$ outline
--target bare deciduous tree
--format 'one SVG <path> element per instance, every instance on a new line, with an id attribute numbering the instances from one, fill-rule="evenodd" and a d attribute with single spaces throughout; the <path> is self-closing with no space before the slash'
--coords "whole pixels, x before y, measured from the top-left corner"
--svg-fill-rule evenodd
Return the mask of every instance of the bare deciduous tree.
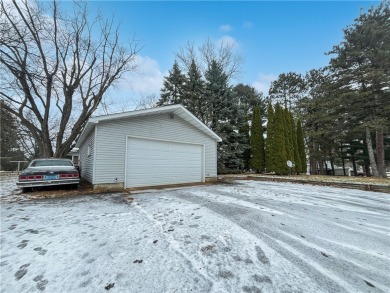
<path id="1" fill-rule="evenodd" d="M 157 102 L 159 98 L 157 94 L 151 94 L 141 93 L 141 97 L 135 102 L 135 110 L 141 110 L 146 109 L 153 108 L 157 106 Z"/>
<path id="2" fill-rule="evenodd" d="M 234 45 L 228 43 L 222 42 L 218 44 L 214 42 L 210 39 L 208 39 L 196 50 L 194 43 L 188 42 L 185 47 L 180 48 L 179 52 L 176 53 L 176 57 L 185 68 L 188 71 L 191 66 L 192 61 L 194 61 L 204 74 L 205 72 L 214 60 L 223 68 L 229 79 L 233 79 L 239 76 L 241 67 L 244 61 L 242 57 L 234 51 Z"/>
<path id="3" fill-rule="evenodd" d="M 88 119 L 99 105 L 108 88 L 116 83 L 124 72 L 135 70 L 135 57 L 138 51 L 136 42 L 132 40 L 127 48 L 119 44 L 119 27 L 114 25 L 113 19 L 106 20 L 98 16 L 91 20 L 85 3 L 75 2 L 72 16 L 61 12 L 56 1 L 49 5 L 25 0 L 19 1 L 6 2 L 0 1 L 0 98 L 9 101 L 7 110 L 18 118 L 20 122 L 29 132 L 39 150 L 39 156 L 52 157 L 64 157 L 69 152 Z"/>

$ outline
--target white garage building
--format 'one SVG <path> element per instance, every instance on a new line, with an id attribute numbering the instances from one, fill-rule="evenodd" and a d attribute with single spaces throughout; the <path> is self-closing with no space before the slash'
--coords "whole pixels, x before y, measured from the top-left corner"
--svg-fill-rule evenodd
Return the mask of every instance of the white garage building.
<path id="1" fill-rule="evenodd" d="M 95 117 L 89 119 L 75 147 L 80 149 L 79 162 L 82 177 L 97 187 L 118 188 L 129 188 L 164 185 L 199 182 L 203 182 L 217 178 L 217 143 L 222 139 L 212 131 L 185 108 L 181 104 L 162 107 Z"/>

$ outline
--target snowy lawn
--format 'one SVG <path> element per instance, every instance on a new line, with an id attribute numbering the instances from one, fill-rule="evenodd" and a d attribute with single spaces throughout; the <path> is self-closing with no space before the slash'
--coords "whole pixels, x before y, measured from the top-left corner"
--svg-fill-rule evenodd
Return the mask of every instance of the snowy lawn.
<path id="1" fill-rule="evenodd" d="M 285 183 L 238 181 L 234 184 L 204 186 L 135 194 L 133 202 L 121 194 L 112 194 L 12 203 L 6 202 L 1 205 L 1 292 L 256 292 L 390 292 L 390 198 L 389 194 Z"/>
<path id="2" fill-rule="evenodd" d="M 16 194 L 19 190 L 20 193 L 20 191 L 16 185 L 16 183 L 18 180 L 18 175 L 16 174 L 9 174 L 5 175 L 1 175 L 0 178 L 0 196 L 1 198 Z"/>

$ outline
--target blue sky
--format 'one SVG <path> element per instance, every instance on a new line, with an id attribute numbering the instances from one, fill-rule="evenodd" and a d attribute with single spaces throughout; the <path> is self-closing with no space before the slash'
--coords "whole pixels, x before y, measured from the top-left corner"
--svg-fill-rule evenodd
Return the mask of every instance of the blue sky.
<path id="1" fill-rule="evenodd" d="M 92 13 L 98 10 L 108 17 L 114 14 L 117 21 L 121 23 L 121 36 L 124 41 L 135 37 L 141 44 L 139 76 L 131 75 L 130 86 L 122 86 L 119 90 L 122 96 L 136 96 L 141 92 L 145 94 L 159 92 L 163 78 L 172 67 L 176 52 L 189 41 L 199 45 L 208 38 L 217 42 L 224 39 L 234 43 L 236 52 L 245 59 L 239 79 L 235 81 L 251 85 L 266 93 L 270 82 L 281 73 L 292 71 L 304 74 L 308 70 L 327 65 L 330 56 L 323 54 L 342 41 L 342 29 L 353 22 L 360 12 L 361 6 L 365 9 L 380 2 L 370 1 L 275 1 L 221 2 L 157 1 L 159 2 L 143 1 L 138 2 L 132 1 L 96 1 L 88 3 Z"/>

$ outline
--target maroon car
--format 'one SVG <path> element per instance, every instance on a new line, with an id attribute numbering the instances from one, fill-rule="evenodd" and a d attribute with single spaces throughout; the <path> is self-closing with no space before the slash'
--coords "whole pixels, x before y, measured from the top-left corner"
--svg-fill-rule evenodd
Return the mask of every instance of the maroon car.
<path id="1" fill-rule="evenodd" d="M 19 181 L 16 183 L 18 187 L 23 188 L 23 191 L 27 191 L 29 188 L 38 187 L 60 185 L 72 185 L 77 188 L 80 180 L 79 173 L 77 169 L 73 164 L 71 160 L 67 159 L 57 159 L 51 158 L 49 159 L 37 159 L 33 160 L 25 170 L 21 173 L 19 177 Z"/>

